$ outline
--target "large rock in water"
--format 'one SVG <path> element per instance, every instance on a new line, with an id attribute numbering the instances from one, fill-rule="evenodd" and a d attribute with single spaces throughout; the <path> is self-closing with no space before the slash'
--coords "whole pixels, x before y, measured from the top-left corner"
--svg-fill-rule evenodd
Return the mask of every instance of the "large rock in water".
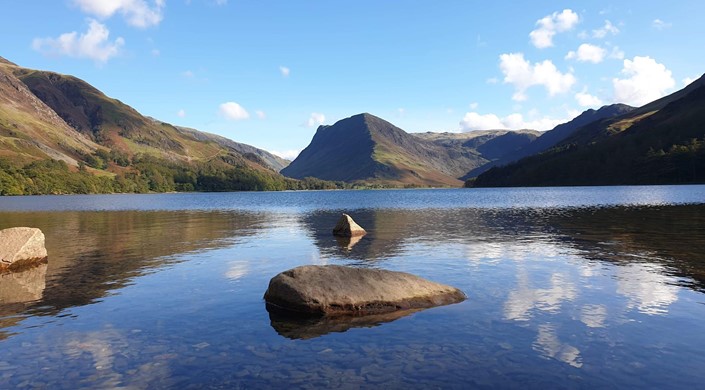
<path id="1" fill-rule="evenodd" d="M 346 237 L 351 237 L 362 236 L 366 234 L 366 231 L 361 227 L 347 214 L 342 214 L 336 225 L 333 230 L 333 234 L 337 236 Z"/>
<path id="2" fill-rule="evenodd" d="M 433 282 L 407 273 L 384 270 L 357 268 L 333 265 L 319 266 L 308 265 L 295 268 L 281 273 L 270 280 L 269 286 L 264 296 L 265 301 L 276 308 L 302 313 L 317 315 L 361 315 L 390 312 L 405 309 L 424 308 L 461 302 L 466 298 L 465 294 L 457 288 Z"/>
<path id="3" fill-rule="evenodd" d="M 47 258 L 47 252 L 45 246 L 45 237 L 41 230 L 36 228 L 22 227 L 18 227 L 0 230 L 0 269 L 4 269 L 29 263 L 42 261 Z"/>

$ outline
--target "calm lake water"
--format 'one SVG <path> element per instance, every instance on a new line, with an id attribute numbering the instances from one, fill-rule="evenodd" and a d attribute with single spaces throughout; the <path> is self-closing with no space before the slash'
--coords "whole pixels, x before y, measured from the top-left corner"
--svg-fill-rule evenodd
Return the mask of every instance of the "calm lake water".
<path id="1" fill-rule="evenodd" d="M 0 198 L 0 228 L 31 225 L 45 231 L 49 263 L 22 272 L 0 275 L 0 388 L 322 388 L 702 388 L 705 375 L 705 186 L 349 191 L 16 197 Z M 462 303 L 415 312 L 354 321 L 292 321 L 269 316 L 262 298 L 270 278 L 282 271 L 303 264 L 340 264 L 405 271 L 461 288 L 469 297 Z M 357 242 L 339 242 L 329 233 L 342 211 L 350 213 L 369 233 Z"/>

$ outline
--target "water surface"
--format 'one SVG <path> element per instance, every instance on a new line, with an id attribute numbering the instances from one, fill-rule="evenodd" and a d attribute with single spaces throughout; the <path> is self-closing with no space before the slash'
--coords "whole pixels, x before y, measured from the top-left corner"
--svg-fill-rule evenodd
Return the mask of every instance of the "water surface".
<path id="1" fill-rule="evenodd" d="M 705 377 L 705 321 L 705 186 L 656 186 L 650 187 L 365 191 L 77 196 L 0 198 L 0 227 L 35 226 L 44 231 L 50 256 L 48 264 L 17 273 L 0 275 L 0 388 L 73 388 L 324 387 L 562 388 L 629 387 L 668 388 L 700 387 Z M 270 317 L 261 298 L 270 278 L 280 271 L 302 264 L 341 264 L 406 271 L 461 288 L 470 298 L 461 304 L 355 322 L 297 321 Z M 340 242 L 329 234 L 341 211 L 347 211 L 370 233 L 358 242 Z"/>

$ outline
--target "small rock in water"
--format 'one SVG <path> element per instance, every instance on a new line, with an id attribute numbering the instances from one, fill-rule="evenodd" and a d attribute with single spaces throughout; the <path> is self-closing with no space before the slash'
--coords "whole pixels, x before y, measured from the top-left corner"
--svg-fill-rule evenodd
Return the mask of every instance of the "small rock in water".
<path id="1" fill-rule="evenodd" d="M 342 214 L 335 227 L 333 230 L 333 235 L 344 237 L 351 237 L 362 236 L 366 234 L 366 231 L 361 227 L 347 214 Z"/>
<path id="2" fill-rule="evenodd" d="M 28 263 L 43 261 L 47 259 L 47 252 L 45 246 L 45 237 L 41 230 L 36 228 L 22 227 L 17 227 L 0 230 L 0 269 L 4 269 Z"/>

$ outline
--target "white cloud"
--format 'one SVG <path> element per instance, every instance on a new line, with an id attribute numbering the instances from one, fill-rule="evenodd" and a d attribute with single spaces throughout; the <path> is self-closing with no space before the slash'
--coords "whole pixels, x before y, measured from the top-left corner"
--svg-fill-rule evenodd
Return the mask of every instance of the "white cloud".
<path id="1" fill-rule="evenodd" d="M 603 61 L 607 53 L 602 47 L 590 44 L 585 43 L 580 45 L 577 51 L 571 51 L 566 55 L 565 59 L 576 59 L 581 62 L 586 62 L 599 63 Z"/>
<path id="2" fill-rule="evenodd" d="M 541 19 L 536 22 L 537 28 L 529 34 L 532 44 L 536 47 L 541 49 L 553 46 L 553 38 L 556 33 L 568 31 L 575 27 L 579 22 L 579 15 L 570 9 L 566 9 L 561 12 L 556 12 Z"/>
<path id="3" fill-rule="evenodd" d="M 182 72 L 182 76 L 186 77 L 187 78 L 193 78 L 195 76 L 194 72 L 190 70 L 185 70 L 187 71 Z"/>
<path id="4" fill-rule="evenodd" d="M 226 5 L 228 2 L 228 0 L 215 0 L 215 4 L 219 6 Z"/>
<path id="5" fill-rule="evenodd" d="M 279 68 L 280 72 L 283 77 L 289 77 L 290 73 L 290 68 L 284 66 L 280 66 Z"/>
<path id="6" fill-rule="evenodd" d="M 478 108 L 479 104 L 480 103 L 474 102 L 473 102 L 469 104 L 469 108 L 472 110 L 476 110 Z"/>
<path id="7" fill-rule="evenodd" d="M 178 109 L 177 116 L 181 118 L 182 118 L 186 116 L 186 113 L 184 109 L 180 109 L 179 111 Z"/>
<path id="8" fill-rule="evenodd" d="M 683 79 L 682 78 L 682 82 L 683 86 L 686 86 L 690 84 L 696 80 L 698 78 L 692 77 L 687 77 Z"/>
<path id="9" fill-rule="evenodd" d="M 271 153 L 285 159 L 292 161 L 298 156 L 301 151 L 302 150 L 293 150 L 277 151 L 271 150 L 270 153 Z"/>
<path id="10" fill-rule="evenodd" d="M 583 91 L 575 94 L 575 98 L 578 103 L 581 107 L 599 107 L 604 103 L 599 98 L 595 96 L 590 94 L 584 89 Z"/>
<path id="11" fill-rule="evenodd" d="M 617 27 L 612 24 L 609 20 L 605 20 L 605 23 L 603 27 L 592 31 L 592 36 L 595 38 L 601 39 L 606 37 L 608 34 L 615 35 L 619 33 L 620 31 Z"/>
<path id="12" fill-rule="evenodd" d="M 487 84 L 497 84 L 499 82 L 498 78 L 494 77 L 490 78 L 489 77 L 486 81 Z"/>
<path id="13" fill-rule="evenodd" d="M 306 123 L 307 128 L 308 127 L 312 127 L 323 124 L 325 120 L 325 115 L 321 113 L 317 113 L 315 112 L 310 114 L 310 116 Z"/>
<path id="14" fill-rule="evenodd" d="M 152 49 L 151 52 L 152 56 L 157 57 L 161 55 L 159 54 L 161 54 L 159 49 Z"/>
<path id="15" fill-rule="evenodd" d="M 265 119 L 266 117 L 266 116 L 265 112 L 261 110 L 257 110 L 255 113 L 258 118 L 261 119 Z"/>
<path id="16" fill-rule="evenodd" d="M 219 111 L 222 116 L 229 120 L 243 120 L 249 118 L 249 113 L 241 106 L 235 102 L 227 102 L 219 105 Z"/>
<path id="17" fill-rule="evenodd" d="M 496 129 L 504 129 L 505 126 L 501 119 L 495 114 L 485 114 L 483 115 L 476 112 L 467 112 L 460 123 L 461 130 L 466 131 Z"/>
<path id="18" fill-rule="evenodd" d="M 621 72 L 626 78 L 613 78 L 613 84 L 615 97 L 615 101 L 635 106 L 640 106 L 664 96 L 666 92 L 675 86 L 675 81 L 672 76 L 672 72 L 667 69 L 665 65 L 658 63 L 653 58 L 635 56 L 633 60 L 625 59 L 623 68 Z"/>
<path id="19" fill-rule="evenodd" d="M 480 114 L 476 112 L 467 112 L 464 116 L 460 123 L 460 129 L 464 132 L 476 130 L 509 129 L 513 130 L 524 129 L 547 130 L 551 129 L 560 124 L 568 121 L 571 119 L 565 119 L 545 117 L 533 116 L 527 121 L 521 113 L 514 113 L 502 118 L 494 114 Z"/>
<path id="20" fill-rule="evenodd" d="M 625 55 L 624 51 L 621 50 L 618 46 L 614 46 L 609 56 L 610 58 L 617 59 L 624 59 Z"/>
<path id="21" fill-rule="evenodd" d="M 509 83 L 515 85 L 515 93 L 511 98 L 516 101 L 523 101 L 527 98 L 525 93 L 528 88 L 535 85 L 541 85 L 545 87 L 550 96 L 562 93 L 568 92 L 576 81 L 572 73 L 561 73 L 549 59 L 542 62 L 533 64 L 524 59 L 523 53 L 500 54 L 500 68 L 504 76 L 504 83 Z"/>
<path id="22" fill-rule="evenodd" d="M 82 11 L 100 18 L 105 19 L 119 13 L 123 16 L 129 25 L 140 28 L 145 28 L 159 24 L 163 18 L 163 10 L 165 6 L 165 0 L 153 0 L 150 5 L 144 0 L 73 0 L 73 3 L 77 5 Z"/>
<path id="23" fill-rule="evenodd" d="M 668 23 L 660 19 L 654 19 L 652 23 L 652 27 L 658 30 L 663 30 L 671 27 L 672 25 L 672 23 Z"/>
<path id="24" fill-rule="evenodd" d="M 111 58 L 119 54 L 121 48 L 125 42 L 123 38 L 119 37 L 112 42 L 109 41 L 109 31 L 106 26 L 93 19 L 89 19 L 88 31 L 79 35 L 77 32 L 65 33 L 56 38 L 35 38 L 32 43 L 33 49 L 48 55 L 66 56 L 78 58 L 86 58 L 94 60 L 97 63 L 105 63 Z"/>

